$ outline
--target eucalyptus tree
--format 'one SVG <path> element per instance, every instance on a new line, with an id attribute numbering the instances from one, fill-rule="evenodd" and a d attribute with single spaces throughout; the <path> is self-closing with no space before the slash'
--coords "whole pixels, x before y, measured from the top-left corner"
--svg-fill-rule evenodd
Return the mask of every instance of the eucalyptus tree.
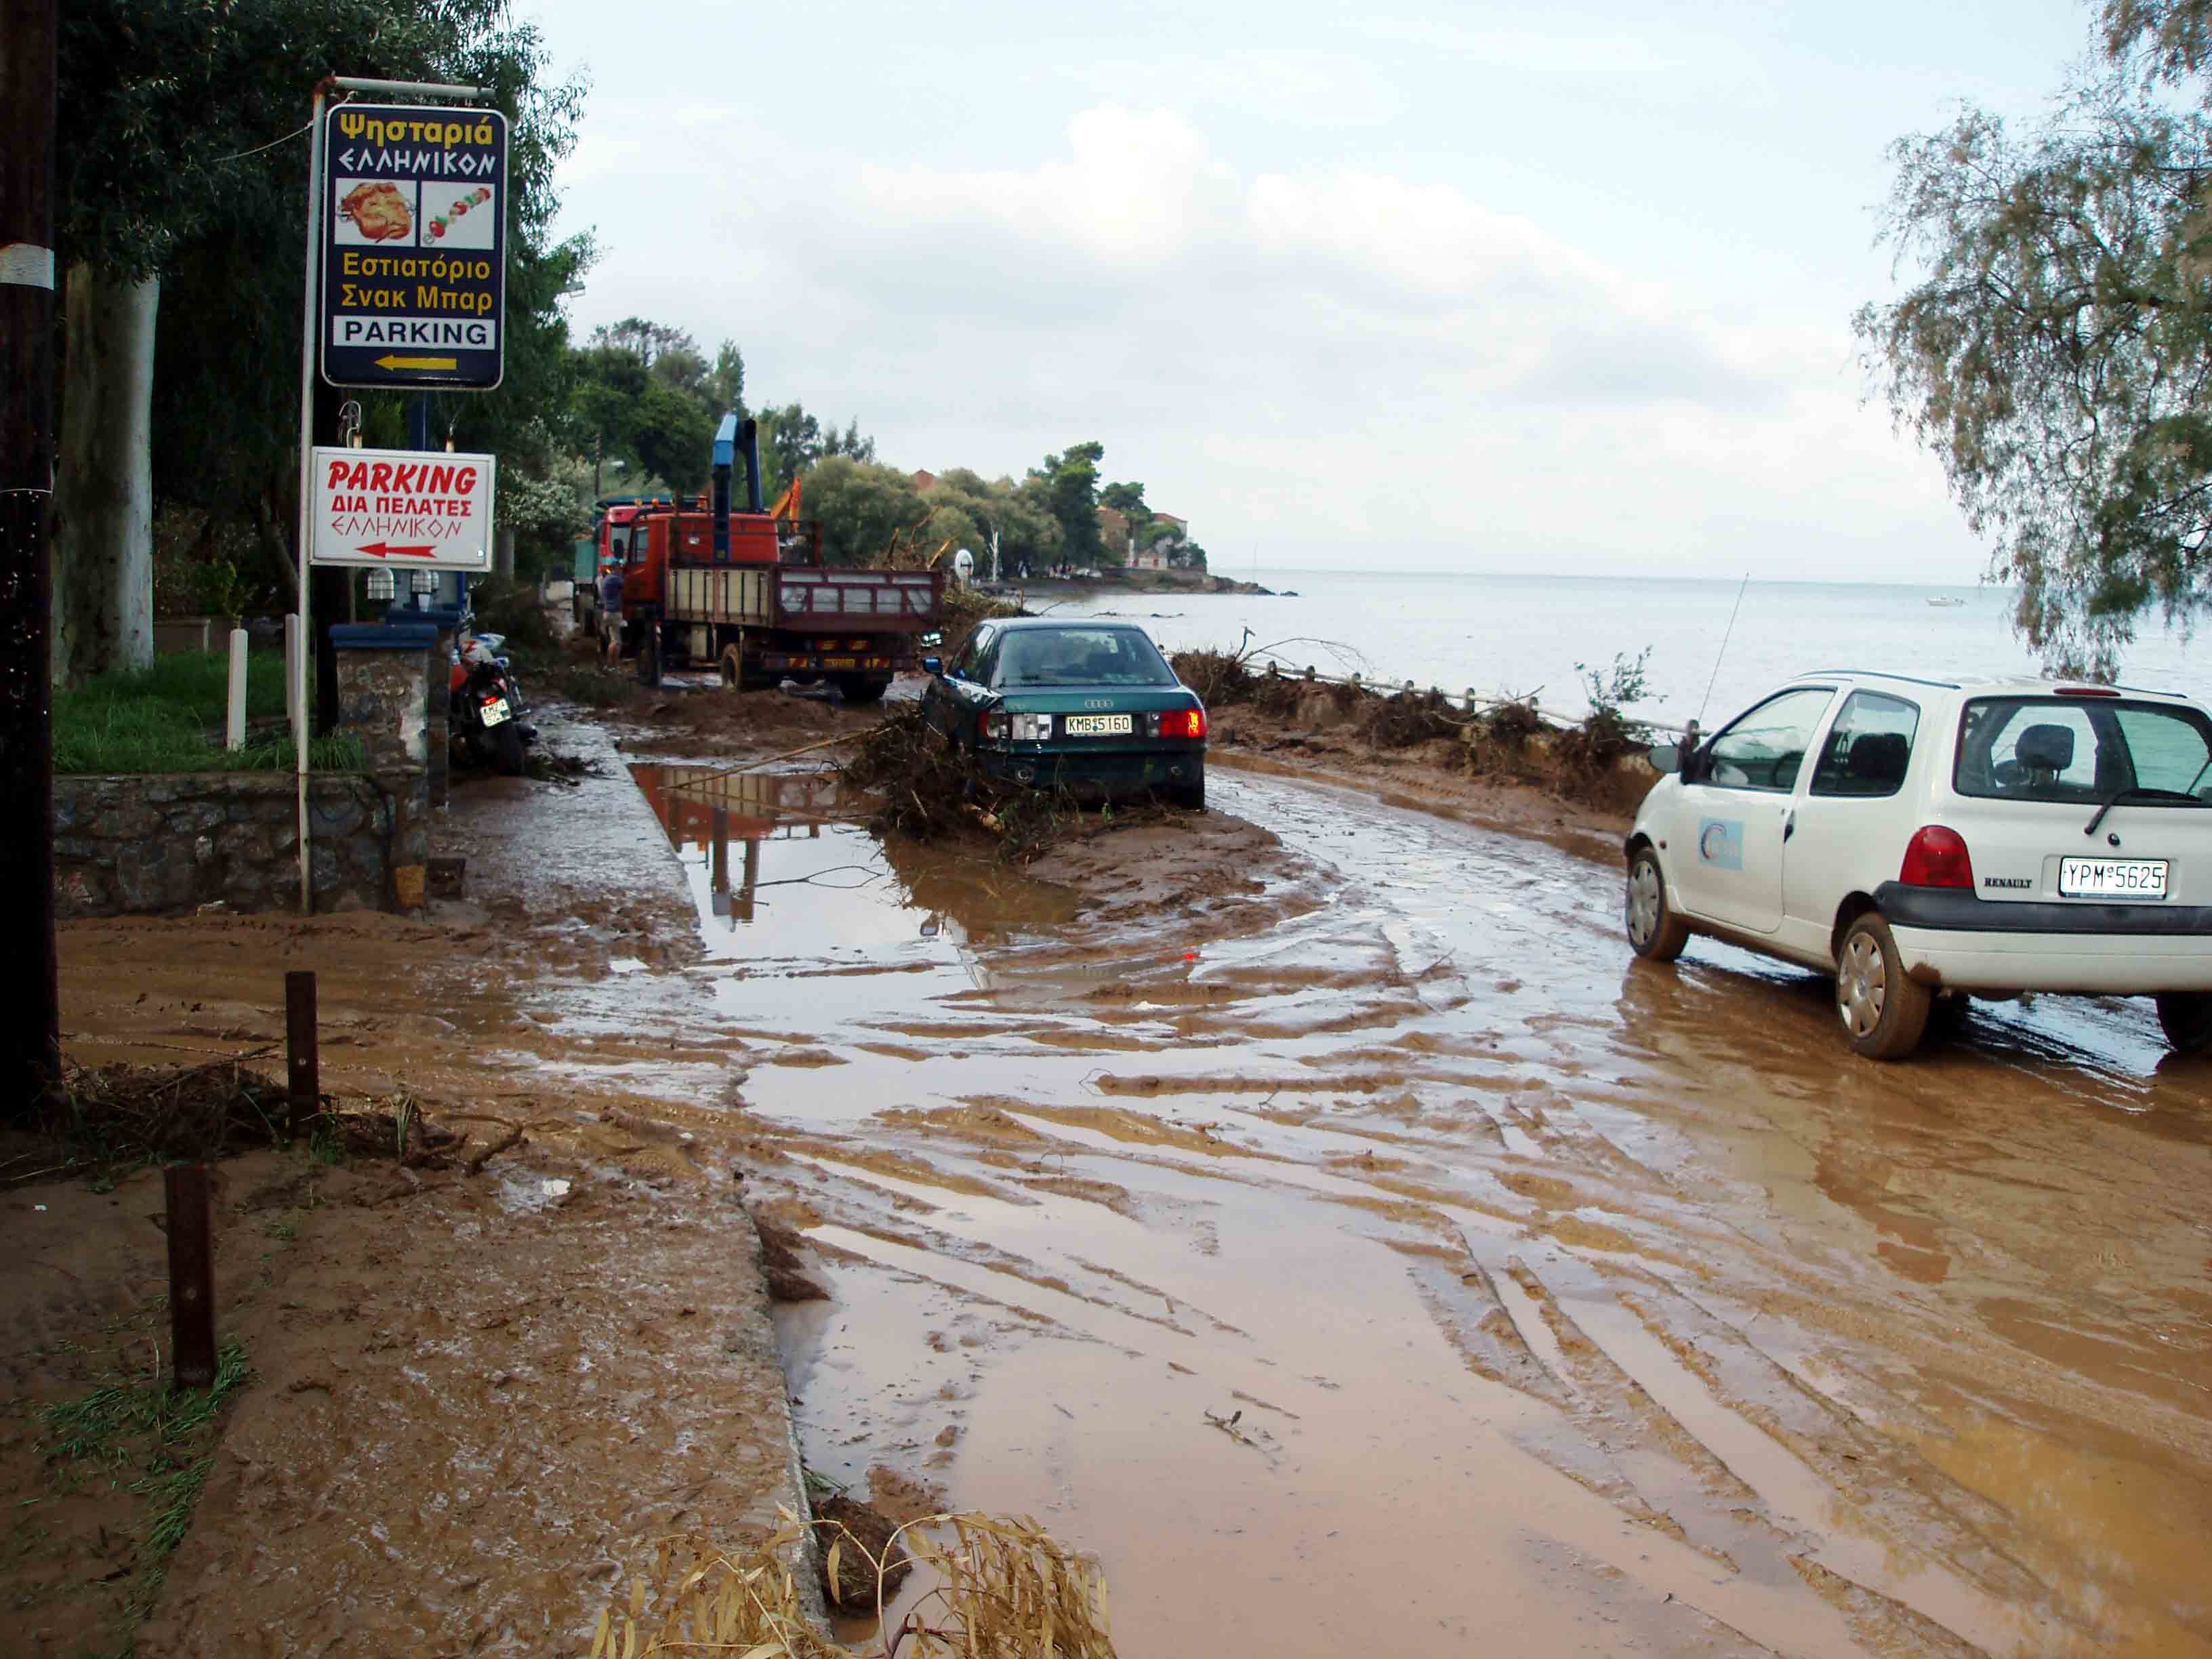
<path id="1" fill-rule="evenodd" d="M 2045 118 L 2018 131 L 1990 112 L 1967 106 L 1946 130 L 1899 139 L 1882 231 L 1916 278 L 1896 301 L 1864 307 L 1854 319 L 1871 377 L 1904 427 L 1938 456 L 1970 526 L 1991 544 L 1991 575 L 2018 586 L 2018 625 L 2056 668 L 2111 676 L 2146 611 L 2187 620 L 2212 599 L 2212 0 L 2113 0 L 2100 11 L 2102 55 L 2069 84 Z"/>

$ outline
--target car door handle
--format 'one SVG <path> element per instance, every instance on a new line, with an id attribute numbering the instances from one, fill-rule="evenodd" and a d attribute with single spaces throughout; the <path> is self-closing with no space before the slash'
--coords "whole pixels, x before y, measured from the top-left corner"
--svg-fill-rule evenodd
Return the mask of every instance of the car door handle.
<path id="1" fill-rule="evenodd" d="M 1794 834 L 1795 821 L 1794 808 L 1785 813 L 1783 829 L 1783 840 L 1785 845 Z"/>

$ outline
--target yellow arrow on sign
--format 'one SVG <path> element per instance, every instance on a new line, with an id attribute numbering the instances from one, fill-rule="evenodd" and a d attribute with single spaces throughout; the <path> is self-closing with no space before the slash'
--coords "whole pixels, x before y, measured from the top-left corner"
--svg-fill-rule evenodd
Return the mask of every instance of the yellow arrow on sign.
<path id="1" fill-rule="evenodd" d="M 455 370 L 458 367 L 457 359 L 451 357 L 407 357 L 388 355 L 375 360 L 376 366 L 386 369 Z"/>

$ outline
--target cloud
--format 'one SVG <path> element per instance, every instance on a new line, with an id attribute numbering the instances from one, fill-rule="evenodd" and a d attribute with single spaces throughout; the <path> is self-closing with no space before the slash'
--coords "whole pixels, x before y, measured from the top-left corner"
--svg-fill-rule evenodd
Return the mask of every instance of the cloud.
<path id="1" fill-rule="evenodd" d="M 1455 184 L 1341 164 L 1241 171 L 1185 113 L 1100 104 L 1067 120 L 1062 143 L 1025 167 L 969 169 L 787 153 L 752 156 L 738 196 L 714 188 L 702 194 L 704 257 L 662 236 L 636 269 L 595 276 L 611 315 L 640 310 L 744 345 L 756 398 L 799 398 L 840 421 L 855 415 L 899 464 L 1010 472 L 1085 437 L 1105 441 L 1109 476 L 1145 479 L 1154 501 L 1191 519 L 1200 540 L 1367 562 L 1449 557 L 1451 546 L 1538 545 L 1583 568 L 1633 568 L 1662 550 L 1678 569 L 1771 568 L 1781 553 L 1765 526 L 1795 518 L 1869 544 L 1948 516 L 1929 496 L 1929 465 L 1895 442 L 1879 412 L 1860 409 L 1844 319 L 1717 315 L 1586 240 L 1479 201 Z"/>

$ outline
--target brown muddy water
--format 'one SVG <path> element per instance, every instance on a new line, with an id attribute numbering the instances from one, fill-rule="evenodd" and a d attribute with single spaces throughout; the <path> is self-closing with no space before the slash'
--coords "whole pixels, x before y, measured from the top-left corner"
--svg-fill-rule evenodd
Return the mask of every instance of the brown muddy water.
<path id="1" fill-rule="evenodd" d="M 1212 879 L 1239 908 L 1131 901 L 1100 853 L 1060 885 L 944 853 L 882 847 L 848 821 L 827 781 L 699 767 L 634 769 L 685 867 L 708 957 L 684 974 L 618 961 L 618 995 L 578 995 L 550 1024 L 641 1091 L 743 1115 L 754 1202 L 810 1239 L 834 1298 L 782 1310 L 787 1372 L 810 1465 L 852 1486 L 933 1484 L 951 1504 L 1030 1514 L 1106 1562 L 1121 1650 L 1134 1656 L 1224 1652 L 2212 1655 L 2212 1067 L 2165 1062 L 2144 1006 L 2051 1001 L 1984 1009 L 1918 1064 L 1877 1067 L 1845 1051 L 1818 980 L 1702 944 L 1674 971 L 1633 963 L 1619 933 L 1617 873 L 1555 850 L 1330 791 L 1216 770 L 1213 803 L 1281 836 L 1280 856 L 1226 855 Z M 638 1035 L 661 1018 L 688 1035 L 658 1047 Z"/>

